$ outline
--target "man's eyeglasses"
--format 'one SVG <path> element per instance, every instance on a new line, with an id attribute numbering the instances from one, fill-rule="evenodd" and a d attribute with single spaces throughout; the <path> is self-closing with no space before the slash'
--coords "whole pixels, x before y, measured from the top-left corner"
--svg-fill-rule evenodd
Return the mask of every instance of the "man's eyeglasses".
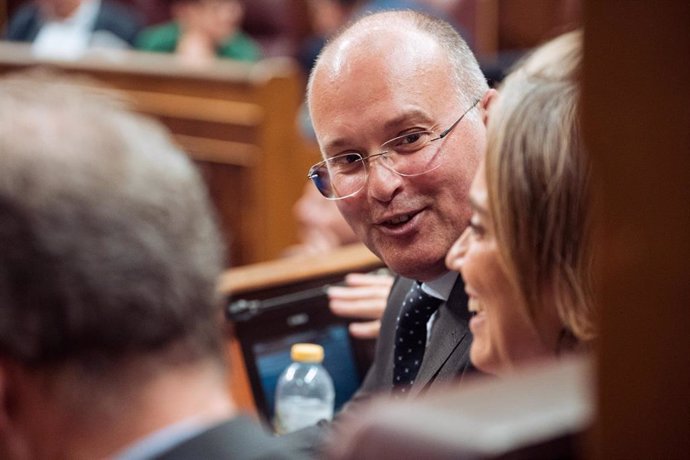
<path id="1" fill-rule="evenodd" d="M 309 170 L 308 177 L 314 184 L 323 196 L 331 200 L 338 200 L 350 197 L 356 194 L 364 188 L 368 177 L 366 163 L 378 157 L 384 166 L 395 173 L 402 176 L 415 176 L 425 174 L 439 167 L 441 163 L 441 149 L 428 149 L 429 143 L 445 138 L 456 127 L 469 111 L 475 107 L 480 100 L 477 99 L 451 126 L 435 137 L 432 131 L 425 130 L 410 132 L 392 139 L 382 144 L 380 152 L 366 157 L 357 152 L 348 152 L 329 158 L 314 165 Z"/>

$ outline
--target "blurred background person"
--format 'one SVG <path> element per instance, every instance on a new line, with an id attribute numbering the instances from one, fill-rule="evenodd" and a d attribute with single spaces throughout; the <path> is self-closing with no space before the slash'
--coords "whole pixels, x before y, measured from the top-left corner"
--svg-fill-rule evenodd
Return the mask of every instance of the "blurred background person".
<path id="1" fill-rule="evenodd" d="M 0 459 L 64 458 L 136 460 L 155 459 L 289 458 L 291 449 L 239 414 L 228 390 L 226 349 L 222 326 L 222 309 L 215 287 L 222 268 L 223 246 L 200 175 L 159 124 L 126 111 L 99 93 L 79 88 L 52 75 L 42 78 L 22 74 L 0 80 L 0 317 Z"/>
<path id="2" fill-rule="evenodd" d="M 473 211 L 469 226 L 451 249 L 447 258 L 448 267 L 462 274 L 469 299 L 468 306 L 473 315 L 470 323 L 473 339 L 470 355 L 473 365 L 487 373 L 503 375 L 524 364 L 587 347 L 596 336 L 591 274 L 593 254 L 590 232 L 592 206 L 590 194 L 590 164 L 582 141 L 578 82 L 582 58 L 581 33 L 573 32 L 558 38 L 540 48 L 505 80 L 489 117 L 487 154 L 471 186 L 470 197 Z"/>
<path id="3" fill-rule="evenodd" d="M 239 0 L 170 0 L 170 10 L 173 21 L 145 29 L 138 37 L 136 43 L 137 49 L 144 51 L 175 53 L 188 62 L 209 62 L 217 57 L 251 62 L 260 59 L 262 55 L 260 45 L 241 30 L 241 25 L 244 12 L 243 6 Z"/>
<path id="4" fill-rule="evenodd" d="M 378 336 L 380 321 L 394 277 L 386 270 L 381 270 L 374 273 L 351 273 L 346 276 L 342 285 L 330 286 L 327 291 L 330 302 L 329 306 L 334 314 L 347 318 L 361 320 L 350 324 L 349 331 L 355 337 L 361 339 L 373 339 Z M 360 242 L 333 202 L 325 199 L 311 183 L 307 183 L 301 197 L 293 208 L 293 213 L 298 223 L 300 243 L 288 249 L 285 256 L 314 256 L 327 253 L 340 247 Z"/>
<path id="5" fill-rule="evenodd" d="M 307 182 L 300 198 L 293 207 L 293 214 L 298 224 L 298 236 L 301 243 L 289 249 L 288 254 L 319 254 L 343 246 L 359 242 L 359 240 L 342 216 L 333 202 L 324 199 L 318 191 L 311 183 Z"/>
<path id="6" fill-rule="evenodd" d="M 32 52 L 42 57 L 77 58 L 89 49 L 98 48 L 130 48 L 142 27 L 142 19 L 130 9 L 110 0 L 38 0 L 24 4 L 10 19 L 4 39 L 12 41 L 32 42 Z"/>

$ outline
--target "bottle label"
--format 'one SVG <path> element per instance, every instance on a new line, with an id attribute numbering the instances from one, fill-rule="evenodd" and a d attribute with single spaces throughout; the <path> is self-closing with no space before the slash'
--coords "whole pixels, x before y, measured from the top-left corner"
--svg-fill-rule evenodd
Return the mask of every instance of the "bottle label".
<path id="1" fill-rule="evenodd" d="M 284 434 L 314 425 L 321 420 L 325 420 L 330 421 L 333 416 L 333 401 L 330 402 L 315 398 L 308 398 L 301 396 L 288 396 L 282 398 L 277 401 L 275 421 L 275 425 L 276 431 L 280 434 Z"/>

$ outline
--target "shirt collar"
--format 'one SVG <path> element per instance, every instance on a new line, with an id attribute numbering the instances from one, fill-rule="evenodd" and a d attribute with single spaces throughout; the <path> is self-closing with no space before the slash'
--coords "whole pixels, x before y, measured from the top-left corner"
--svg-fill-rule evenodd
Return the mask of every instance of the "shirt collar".
<path id="1" fill-rule="evenodd" d="M 422 290 L 431 296 L 441 300 L 447 302 L 453 287 L 460 273 L 453 271 L 448 271 L 436 279 L 422 283 Z"/>

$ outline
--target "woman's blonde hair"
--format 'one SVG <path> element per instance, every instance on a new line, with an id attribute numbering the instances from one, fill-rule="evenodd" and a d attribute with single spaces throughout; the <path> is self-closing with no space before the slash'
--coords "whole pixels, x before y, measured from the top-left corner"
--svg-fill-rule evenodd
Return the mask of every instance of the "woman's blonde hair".
<path id="1" fill-rule="evenodd" d="M 504 82 L 497 103 L 490 116 L 486 168 L 489 208 L 494 220 L 498 247 L 509 274 L 520 291 L 532 322 L 554 306 L 566 332 L 582 342 L 595 337 L 591 272 L 592 254 L 590 231 L 591 198 L 590 193 L 590 164 L 582 141 L 579 114 L 579 76 L 582 58 L 582 37 L 580 32 L 570 32 L 542 46 L 517 68 Z"/>

